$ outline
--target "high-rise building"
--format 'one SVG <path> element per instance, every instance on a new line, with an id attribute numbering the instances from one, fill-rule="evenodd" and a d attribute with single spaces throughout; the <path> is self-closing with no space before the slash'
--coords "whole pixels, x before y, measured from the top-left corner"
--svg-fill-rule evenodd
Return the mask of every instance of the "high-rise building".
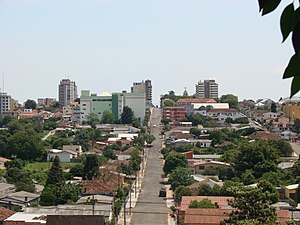
<path id="1" fill-rule="evenodd" d="M 196 97 L 199 98 L 208 98 L 217 99 L 218 97 L 218 84 L 214 81 L 216 80 L 204 80 L 202 83 L 201 80 L 196 85 Z"/>
<path id="2" fill-rule="evenodd" d="M 6 93 L 1 93 L 0 91 L 0 114 L 4 114 L 4 113 L 9 111 L 12 110 L 12 100 L 11 96 Z"/>
<path id="3" fill-rule="evenodd" d="M 134 82 L 132 87 L 131 88 L 131 92 L 134 93 L 145 93 L 146 97 L 146 105 L 148 106 L 152 106 L 152 87 L 151 80 L 147 79 L 149 80 L 147 80 L 140 82 Z"/>
<path id="4" fill-rule="evenodd" d="M 63 106 L 67 106 L 77 98 L 77 87 L 75 83 L 75 81 L 71 81 L 70 79 L 62 79 L 60 82 L 59 87 L 59 91 L 58 93 L 60 106 L 63 107 Z"/>

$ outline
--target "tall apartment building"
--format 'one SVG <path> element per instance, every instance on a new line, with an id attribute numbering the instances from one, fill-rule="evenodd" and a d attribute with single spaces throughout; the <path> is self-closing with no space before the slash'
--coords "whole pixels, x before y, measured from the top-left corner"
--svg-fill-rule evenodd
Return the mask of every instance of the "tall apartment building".
<path id="1" fill-rule="evenodd" d="M 71 81 L 70 79 L 62 79 L 58 87 L 59 91 L 58 90 L 59 102 L 61 106 L 61 107 L 66 106 L 67 106 L 77 98 L 77 87 L 75 83 L 75 81 Z"/>
<path id="2" fill-rule="evenodd" d="M 4 114 L 4 113 L 12 110 L 12 107 L 13 101 L 11 97 L 11 96 L 6 93 L 1 93 L 0 91 L 0 114 Z"/>
<path id="3" fill-rule="evenodd" d="M 217 99 L 218 97 L 218 84 L 214 81 L 216 80 L 204 80 L 202 83 L 201 80 L 196 85 L 196 97 L 199 98 L 208 98 Z"/>
<path id="4" fill-rule="evenodd" d="M 131 88 L 131 92 L 134 93 L 145 93 L 146 97 L 146 105 L 148 106 L 152 106 L 152 87 L 151 80 L 147 79 L 149 80 L 147 80 L 140 82 L 134 82 L 132 87 Z"/>

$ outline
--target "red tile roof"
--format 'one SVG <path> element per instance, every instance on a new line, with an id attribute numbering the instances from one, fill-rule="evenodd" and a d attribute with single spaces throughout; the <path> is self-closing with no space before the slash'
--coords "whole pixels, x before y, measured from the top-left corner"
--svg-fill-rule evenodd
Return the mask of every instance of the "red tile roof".
<path id="1" fill-rule="evenodd" d="M 184 223 L 187 224 L 203 224 L 216 225 L 220 224 L 221 221 L 228 218 L 227 214 L 225 213 L 229 213 L 233 210 L 229 209 L 219 209 L 221 208 L 214 209 L 210 209 L 198 208 L 196 209 L 187 209 L 185 212 Z M 277 219 L 279 220 L 279 224 L 284 224 L 291 219 L 291 216 L 288 210 L 278 210 L 276 211 L 277 215 Z"/>
<path id="2" fill-rule="evenodd" d="M 3 221 L 14 214 L 14 212 L 3 207 L 0 207 L 0 221 Z"/>
<path id="3" fill-rule="evenodd" d="M 266 131 L 257 131 L 249 136 L 252 138 L 255 138 L 265 140 L 280 140 L 280 137 L 277 135 L 265 132 Z"/>
<path id="4" fill-rule="evenodd" d="M 222 208 L 227 208 L 229 207 L 228 202 L 228 200 L 232 200 L 233 198 L 234 197 L 224 196 L 182 196 L 182 199 L 180 207 L 180 211 L 185 211 L 190 208 L 188 208 L 188 207 L 191 201 L 195 200 L 200 201 L 204 199 L 208 199 L 211 200 L 212 203 L 217 203 L 221 210 Z"/>
<path id="5" fill-rule="evenodd" d="M 5 159 L 7 158 L 0 157 L 0 162 L 7 162 L 12 160 L 9 159 Z"/>
<path id="6" fill-rule="evenodd" d="M 230 218 L 225 214 L 228 213 L 229 213 L 233 210 L 227 209 L 222 209 L 216 208 L 218 209 L 212 209 L 198 208 L 196 209 L 187 209 L 185 213 L 184 222 L 184 224 L 207 224 L 211 225 L 218 224 L 225 219 Z"/>
<path id="7" fill-rule="evenodd" d="M 182 99 L 178 99 L 177 102 L 188 103 L 217 103 L 214 99 L 206 98 L 180 98 Z"/>

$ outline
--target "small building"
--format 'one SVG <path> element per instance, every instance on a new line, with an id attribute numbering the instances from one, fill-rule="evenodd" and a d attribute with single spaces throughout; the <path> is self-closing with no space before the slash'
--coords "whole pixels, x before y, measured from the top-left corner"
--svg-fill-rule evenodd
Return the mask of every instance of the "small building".
<path id="1" fill-rule="evenodd" d="M 7 162 L 11 161 L 11 160 L 1 157 L 0 158 L 0 169 L 5 169 L 5 165 L 3 165 Z"/>
<path id="2" fill-rule="evenodd" d="M 297 140 L 298 140 L 298 134 L 294 132 L 290 131 L 283 131 L 285 132 L 281 132 L 280 136 L 281 140 L 284 140 L 294 142 Z"/>
<path id="3" fill-rule="evenodd" d="M 80 197 L 78 201 L 77 200 L 76 204 L 85 204 L 89 202 L 94 201 L 96 205 L 112 205 L 113 203 L 113 198 L 112 196 L 102 195 L 92 195 L 90 196 L 86 196 Z"/>
<path id="4" fill-rule="evenodd" d="M 0 225 L 3 225 L 4 224 L 4 220 L 13 215 L 14 213 L 14 212 L 10 210 L 3 207 L 0 207 Z"/>
<path id="5" fill-rule="evenodd" d="M 20 209 L 26 207 L 34 206 L 39 204 L 39 201 L 40 195 L 24 191 L 21 191 L 17 192 L 7 194 L 5 197 L 0 198 L 0 206 L 10 209 L 14 208 L 15 209 Z"/>
<path id="6" fill-rule="evenodd" d="M 291 185 L 285 186 L 285 198 L 290 199 L 290 198 L 295 200 L 296 198 L 296 194 L 299 184 L 295 184 Z"/>
<path id="7" fill-rule="evenodd" d="M 192 171 L 194 175 L 195 174 L 203 174 L 206 168 L 211 166 L 218 167 L 224 167 L 229 168 L 227 167 L 232 167 L 231 164 L 217 161 L 201 161 L 199 162 L 195 162 L 191 164 L 190 171 Z"/>
<path id="8" fill-rule="evenodd" d="M 167 120 L 174 121 L 179 121 L 185 118 L 186 113 L 185 108 L 186 107 L 164 107 L 163 110 L 163 118 Z"/>
<path id="9" fill-rule="evenodd" d="M 49 162 L 57 156 L 59 157 L 60 162 L 70 162 L 74 159 L 77 158 L 78 154 L 79 153 L 69 150 L 63 150 L 53 149 L 49 150 L 47 158 Z"/>

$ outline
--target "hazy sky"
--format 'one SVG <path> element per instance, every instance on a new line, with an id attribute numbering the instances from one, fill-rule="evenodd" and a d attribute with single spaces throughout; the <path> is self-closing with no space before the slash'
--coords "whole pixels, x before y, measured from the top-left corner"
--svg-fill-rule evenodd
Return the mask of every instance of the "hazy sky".
<path id="1" fill-rule="evenodd" d="M 57 87 L 60 79 L 68 77 L 76 81 L 79 89 L 89 89 L 93 92 L 100 93 L 105 91 L 114 92 L 129 90 L 133 81 L 140 81 L 148 78 L 152 80 L 154 101 L 158 102 L 159 96 L 171 90 L 182 94 L 185 86 L 190 94 L 195 93 L 195 84 L 200 80 L 214 78 L 219 85 L 220 95 L 230 93 L 238 95 L 241 100 L 247 98 L 255 99 L 269 97 L 275 100 L 289 95 L 290 84 L 291 80 L 282 80 L 282 72 L 293 53 L 290 38 L 283 45 L 279 25 L 279 18 L 284 6 L 291 1 L 283 1 L 275 13 L 263 17 L 259 15 L 257 0 L 78 0 L 0 0 L 0 74 L 5 73 L 5 91 L 21 102 L 29 98 L 34 99 L 38 97 L 57 97 Z M 2 78 L 0 82 L 2 89 Z"/>

